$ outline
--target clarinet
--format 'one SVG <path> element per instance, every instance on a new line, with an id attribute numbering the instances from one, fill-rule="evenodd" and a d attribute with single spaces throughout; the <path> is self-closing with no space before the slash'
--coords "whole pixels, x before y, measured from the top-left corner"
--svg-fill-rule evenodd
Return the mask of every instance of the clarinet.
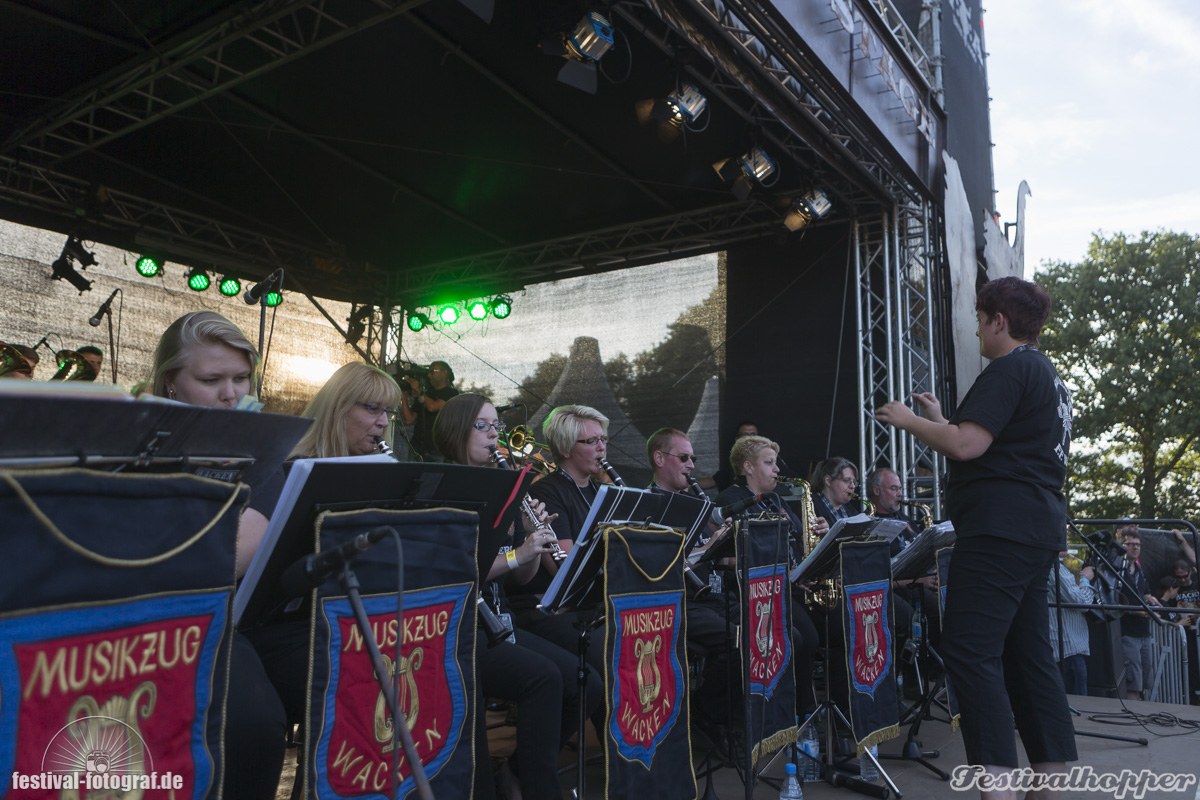
<path id="1" fill-rule="evenodd" d="M 376 448 L 379 453 L 390 456 L 393 458 L 397 458 L 392 447 L 389 445 L 383 437 L 376 437 Z"/>
<path id="2" fill-rule="evenodd" d="M 488 646 L 492 647 L 508 639 L 513 633 L 513 629 L 504 623 L 483 598 L 481 590 L 477 597 L 477 608 L 479 620 L 487 635 Z"/>
<path id="3" fill-rule="evenodd" d="M 558 544 L 557 535 L 550 527 L 542 523 L 537 517 L 532 506 L 532 499 L 527 493 L 521 500 L 521 509 L 526 518 L 533 524 L 535 531 L 549 531 L 553 536 L 550 554 L 556 563 L 560 563 L 567 558 L 567 552 Z M 494 446 L 489 446 L 489 450 L 493 461 L 502 469 L 509 470 L 513 468 L 501 452 Z"/>
<path id="4" fill-rule="evenodd" d="M 606 459 L 601 458 L 599 461 L 601 467 L 613 484 L 619 487 L 624 487 L 626 485 L 623 479 Z"/>

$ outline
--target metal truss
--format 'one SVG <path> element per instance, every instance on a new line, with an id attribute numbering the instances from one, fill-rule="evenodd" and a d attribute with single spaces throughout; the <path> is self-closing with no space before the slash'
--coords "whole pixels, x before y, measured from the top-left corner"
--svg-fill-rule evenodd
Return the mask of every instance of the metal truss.
<path id="1" fill-rule="evenodd" d="M 427 0 L 291 0 L 287 2 L 258 2 L 200 31 L 192 30 L 178 40 L 154 48 L 137 61 L 98 81 L 48 117 L 36 121 L 8 139 L 0 152 L 49 166 L 91 150 L 230 89 L 269 70 L 404 13 Z"/>
<path id="2" fill-rule="evenodd" d="M 736 202 L 652 219 L 463 258 L 391 274 L 388 295 L 393 302 L 410 307 L 422 305 L 432 288 L 452 294 L 456 290 L 481 293 L 512 290 L 533 283 L 681 258 L 690 255 L 712 252 L 732 243 L 756 238 L 783 229 L 781 215 L 763 202 Z"/>
<path id="3" fill-rule="evenodd" d="M 276 236 L 237 226 L 108 188 L 99 188 L 86 182 L 58 172 L 0 156 L 0 203 L 60 219 L 79 219 L 77 234 L 85 238 L 97 238 L 104 234 L 128 247 L 167 252 L 198 267 L 209 268 L 214 264 L 235 263 L 245 267 L 241 277 L 262 276 L 280 266 L 303 264 L 319 268 L 324 264 L 330 284 L 321 289 L 336 287 L 345 292 L 352 276 L 339 277 L 346 269 L 337 254 L 326 248 L 305 245 L 282 235 Z"/>
<path id="4" fill-rule="evenodd" d="M 840 90 L 795 40 L 794 35 L 752 0 L 644 0 L 645 4 L 711 60 L 723 67 L 772 117 L 789 125 L 794 132 L 807 139 L 808 146 L 832 164 L 851 164 L 890 202 L 922 202 L 923 192 L 914 181 L 910 180 L 887 154 L 887 147 L 854 121 L 844 103 L 839 100 Z M 718 38 L 698 29 L 690 20 L 697 16 L 704 17 L 719 30 Z M 777 97 L 761 91 L 767 85 L 781 90 Z M 753 64 L 754 74 L 747 73 L 741 63 Z"/>
<path id="5" fill-rule="evenodd" d="M 937 286 L 934 278 L 938 249 L 935 224 L 930 204 L 903 204 L 890 211 L 857 220 L 853 230 L 857 281 L 858 383 L 861 422 L 859 460 L 863 475 L 884 466 L 894 469 L 904 482 L 906 497 L 926 497 L 933 503 L 935 516 L 940 514 L 942 457 L 912 435 L 876 421 L 874 410 L 892 399 L 906 401 L 913 391 L 938 391 L 935 354 L 936 339 L 934 314 Z"/>
<path id="6" fill-rule="evenodd" d="M 876 10 L 882 23 L 889 31 L 914 68 L 921 74 L 928 87 L 940 94 L 941 90 L 940 76 L 936 72 L 934 60 L 928 54 L 917 35 L 912 32 L 891 0 L 868 0 L 869 4 Z"/>

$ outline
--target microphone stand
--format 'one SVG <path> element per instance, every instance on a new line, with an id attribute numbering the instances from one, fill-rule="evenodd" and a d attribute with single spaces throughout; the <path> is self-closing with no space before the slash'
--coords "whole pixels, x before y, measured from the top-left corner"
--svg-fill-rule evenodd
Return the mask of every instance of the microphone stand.
<path id="1" fill-rule="evenodd" d="M 109 355 L 110 368 L 113 384 L 117 385 L 117 353 L 115 345 L 112 315 L 111 310 L 106 311 L 107 320 Z M 123 305 L 123 294 L 122 296 L 122 307 Z"/>
<path id="2" fill-rule="evenodd" d="M 401 713 L 395 687 L 384 664 L 380 650 L 361 599 L 359 582 L 348 560 L 339 574 L 339 579 L 352 607 L 356 621 L 372 663 L 375 675 L 392 716 L 394 731 L 398 732 L 406 757 L 410 764 L 418 795 L 423 800 L 435 800 L 406 721 L 406 717 Z M 393 791 L 397 791 L 399 786 L 398 773 L 393 769 L 392 781 Z"/>

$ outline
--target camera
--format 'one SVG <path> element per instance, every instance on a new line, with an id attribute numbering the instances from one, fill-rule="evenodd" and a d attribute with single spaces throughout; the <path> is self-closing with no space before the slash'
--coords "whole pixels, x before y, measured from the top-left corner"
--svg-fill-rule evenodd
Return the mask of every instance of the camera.
<path id="1" fill-rule="evenodd" d="M 411 385 L 407 382 L 411 379 L 419 382 L 423 390 L 427 383 L 427 378 L 430 368 L 426 365 L 416 364 L 411 362 L 399 361 L 396 365 L 396 371 L 394 376 L 403 391 L 407 392 L 411 390 Z"/>

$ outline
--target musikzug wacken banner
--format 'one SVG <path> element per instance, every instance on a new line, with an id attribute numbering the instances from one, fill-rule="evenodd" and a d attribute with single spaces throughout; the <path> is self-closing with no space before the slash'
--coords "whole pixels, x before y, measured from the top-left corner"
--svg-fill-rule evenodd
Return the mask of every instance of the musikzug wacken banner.
<path id="1" fill-rule="evenodd" d="M 845 542 L 840 545 L 843 632 L 846 645 L 846 667 L 849 680 L 848 711 L 858 751 L 899 736 L 899 711 L 895 677 L 894 618 L 892 595 L 889 544 L 885 541 Z"/>
<path id="2" fill-rule="evenodd" d="M 636 796 L 683 800 L 696 797 L 696 782 L 691 755 L 683 571 L 683 534 L 671 529 L 612 526 L 601 530 L 604 552 L 604 590 L 607 614 L 604 629 L 604 680 L 607 722 L 604 739 L 605 771 L 605 797 L 626 798 Z"/>
<path id="3" fill-rule="evenodd" d="M 746 723 L 747 735 L 751 743 L 751 767 L 764 757 L 796 741 L 798 730 L 796 722 L 796 693 L 794 673 L 788 552 L 790 527 L 784 519 L 752 519 L 747 522 L 749 534 L 735 538 L 735 549 L 740 551 L 744 545 L 748 584 L 743 586 L 743 576 L 738 574 L 739 600 L 747 624 L 739 626 L 740 652 L 749 654 L 749 675 L 743 674 L 743 686 L 748 694 L 749 719 Z M 738 552 L 739 562 L 744 554 Z"/>
<path id="4" fill-rule="evenodd" d="M 398 702 L 432 791 L 438 797 L 470 797 L 477 759 L 474 750 L 477 568 L 476 564 L 477 514 L 442 508 L 432 510 L 324 512 L 317 517 L 316 532 L 319 550 L 329 549 L 383 525 L 396 529 L 402 542 L 403 569 L 402 618 L 397 622 L 397 553 L 390 537 L 358 556 L 351 564 L 361 585 L 363 605 L 389 675 L 398 679 Z M 325 800 L 340 798 L 391 798 L 393 757 L 398 760 L 399 797 L 416 796 L 412 767 L 403 750 L 393 753 L 393 721 L 351 606 L 338 579 L 332 578 L 319 587 L 312 608 L 313 657 L 310 666 L 307 753 L 304 796 Z M 394 656 L 398 637 L 401 641 L 399 664 Z"/>
<path id="5" fill-rule="evenodd" d="M 226 695 L 233 630 L 230 619 L 239 513 L 247 498 L 247 488 L 191 476 L 114 474 L 73 469 L 29 472 L 0 471 L 0 516 L 4 521 L 5 558 L 0 559 L 0 793 L 4 797 L 136 796 L 147 799 L 221 796 Z"/>

